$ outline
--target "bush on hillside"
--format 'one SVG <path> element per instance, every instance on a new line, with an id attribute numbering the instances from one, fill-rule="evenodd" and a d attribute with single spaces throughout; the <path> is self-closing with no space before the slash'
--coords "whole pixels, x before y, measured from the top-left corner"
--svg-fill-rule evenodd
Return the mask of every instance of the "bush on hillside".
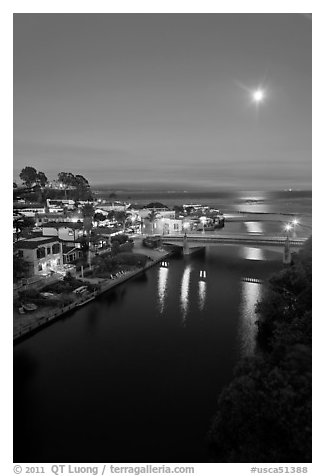
<path id="1" fill-rule="evenodd" d="M 268 291 L 263 299 L 257 305 L 260 352 L 254 357 L 242 360 L 236 370 L 234 379 L 223 391 L 218 401 L 217 411 L 209 436 L 212 458 L 214 462 L 284 463 L 288 461 L 295 463 L 310 463 L 312 457 L 311 430 L 312 425 L 311 408 L 311 379 L 312 281 L 312 263 L 311 240 L 308 240 L 301 252 L 296 255 L 292 265 L 271 278 Z"/>

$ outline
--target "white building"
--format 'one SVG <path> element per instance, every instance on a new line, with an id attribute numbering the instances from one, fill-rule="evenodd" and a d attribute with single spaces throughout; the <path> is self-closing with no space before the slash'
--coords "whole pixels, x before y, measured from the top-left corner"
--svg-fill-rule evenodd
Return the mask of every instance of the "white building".
<path id="1" fill-rule="evenodd" d="M 47 206 L 50 212 L 55 211 L 61 210 L 63 211 L 65 207 L 69 210 L 73 210 L 75 205 L 75 201 L 74 200 L 66 199 L 59 199 L 61 200 L 53 199 L 48 199 L 46 200 Z"/>
<path id="2" fill-rule="evenodd" d="M 13 211 L 14 209 L 14 213 L 18 213 L 26 217 L 29 217 L 34 218 L 39 214 L 44 214 L 45 212 L 45 207 L 41 205 L 32 205 L 34 204 L 26 205 L 15 205 L 14 203 Z"/>
<path id="3" fill-rule="evenodd" d="M 58 239 L 54 238 L 37 237 L 19 241 L 14 244 L 14 249 L 18 254 L 21 257 L 29 264 L 29 276 L 40 275 L 47 275 L 62 269 L 63 262 L 62 245 Z"/>
<path id="4" fill-rule="evenodd" d="M 44 224 L 42 230 L 43 236 L 54 236 L 61 240 L 65 242 L 70 242 L 71 244 L 75 244 L 82 237 L 86 234 L 83 227 L 83 223 L 61 222 L 56 223 L 51 221 L 50 223 Z"/>
<path id="5" fill-rule="evenodd" d="M 177 234 L 183 232 L 183 223 L 182 219 L 171 218 L 165 217 L 158 217 L 151 221 L 147 218 L 144 218 L 142 222 L 142 234 L 157 235 L 155 234 L 162 235 Z"/>

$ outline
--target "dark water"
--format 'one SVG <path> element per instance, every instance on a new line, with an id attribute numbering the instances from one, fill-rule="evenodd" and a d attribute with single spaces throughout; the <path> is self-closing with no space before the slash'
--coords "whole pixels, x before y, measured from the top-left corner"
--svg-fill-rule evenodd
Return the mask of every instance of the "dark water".
<path id="1" fill-rule="evenodd" d="M 262 285 L 242 281 L 243 277 L 265 278 L 275 270 L 281 268 L 281 254 L 237 246 L 209 247 L 205 253 L 183 259 L 175 257 L 168 259 L 168 267 L 157 266 L 138 278 L 127 283 L 16 346 L 14 350 L 14 462 L 206 462 L 209 458 L 206 445 L 206 435 L 217 404 L 217 399 L 221 390 L 231 379 L 234 366 L 240 357 L 253 353 L 255 344 L 254 303 L 261 297 Z M 198 280 L 201 269 L 207 272 L 206 282 Z"/>

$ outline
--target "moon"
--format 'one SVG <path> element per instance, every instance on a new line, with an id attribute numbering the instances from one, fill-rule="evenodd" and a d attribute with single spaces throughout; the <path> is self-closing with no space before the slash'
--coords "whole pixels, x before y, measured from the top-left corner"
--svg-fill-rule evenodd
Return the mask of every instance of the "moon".
<path id="1" fill-rule="evenodd" d="M 265 98 L 265 93 L 262 89 L 258 89 L 252 92 L 252 99 L 256 104 L 263 102 L 263 101 Z"/>

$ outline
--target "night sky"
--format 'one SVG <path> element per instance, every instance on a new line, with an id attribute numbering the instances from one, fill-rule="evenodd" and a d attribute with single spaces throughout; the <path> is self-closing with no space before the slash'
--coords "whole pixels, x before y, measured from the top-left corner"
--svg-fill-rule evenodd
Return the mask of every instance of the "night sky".
<path id="1" fill-rule="evenodd" d="M 49 179 L 54 179 L 61 170 L 84 174 L 91 184 L 152 183 L 185 184 L 189 186 L 250 189 L 311 188 L 311 79 L 311 38 L 312 22 L 308 15 L 289 14 L 14 14 L 14 178 L 18 179 L 19 171 L 27 164 L 45 172 Z M 258 106 L 252 102 L 250 92 L 262 86 L 266 94 L 265 101 Z"/>

